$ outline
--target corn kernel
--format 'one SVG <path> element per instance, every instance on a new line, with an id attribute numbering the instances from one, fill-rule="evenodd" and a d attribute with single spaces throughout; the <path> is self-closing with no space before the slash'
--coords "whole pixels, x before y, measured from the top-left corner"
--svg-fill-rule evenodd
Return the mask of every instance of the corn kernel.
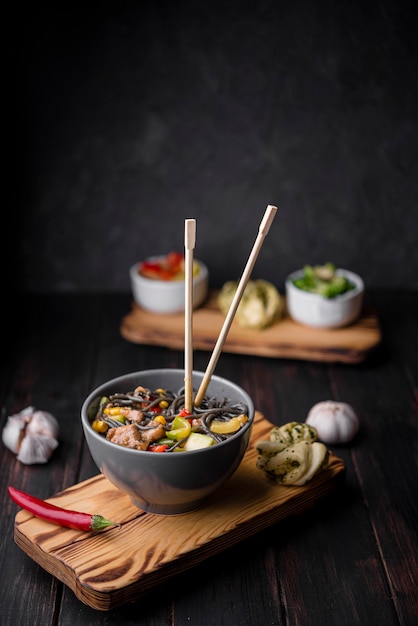
<path id="1" fill-rule="evenodd" d="M 159 402 L 159 406 L 161 409 L 165 409 L 168 408 L 169 404 L 168 401 L 164 400 L 163 400 Z"/>
<path id="2" fill-rule="evenodd" d="M 121 411 L 120 412 L 120 407 L 116 406 L 114 407 L 106 407 L 103 411 L 104 414 L 111 416 L 120 415 Z"/>
<path id="3" fill-rule="evenodd" d="M 164 416 L 159 414 L 154 419 L 154 421 L 160 423 L 161 425 L 165 425 L 166 424 L 166 420 Z"/>
<path id="4" fill-rule="evenodd" d="M 108 430 L 108 426 L 104 420 L 94 420 L 92 423 L 92 428 L 98 433 L 104 433 Z"/>

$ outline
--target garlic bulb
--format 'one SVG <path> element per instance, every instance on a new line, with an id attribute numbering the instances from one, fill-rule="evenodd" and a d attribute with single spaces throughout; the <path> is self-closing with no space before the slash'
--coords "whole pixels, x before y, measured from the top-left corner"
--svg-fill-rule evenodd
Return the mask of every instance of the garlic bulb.
<path id="1" fill-rule="evenodd" d="M 31 405 L 20 412 L 9 417 L 2 433 L 2 440 L 5 446 L 17 455 L 17 459 L 24 464 L 46 463 L 51 456 L 53 451 L 58 445 L 58 439 L 59 426 L 55 417 L 51 414 L 45 411 L 36 410 Z"/>
<path id="2" fill-rule="evenodd" d="M 306 419 L 306 423 L 314 427 L 317 431 L 319 440 L 329 444 L 335 444 L 346 443 L 352 440 L 358 431 L 359 427 L 359 419 L 353 408 L 347 403 L 329 400 L 316 403 L 310 410 Z"/>
<path id="3" fill-rule="evenodd" d="M 47 412 L 38 410 L 34 410 L 31 417 L 26 429 L 26 434 L 37 435 L 41 435 L 52 438 L 56 438 L 58 434 L 58 423 L 54 416 Z"/>
<path id="4" fill-rule="evenodd" d="M 28 422 L 29 421 L 34 409 L 30 406 L 16 414 L 8 417 L 8 421 L 3 430 L 2 435 L 2 440 L 5 446 L 10 449 L 13 453 L 17 454 L 21 444 L 21 442 L 25 434 L 25 430 Z"/>

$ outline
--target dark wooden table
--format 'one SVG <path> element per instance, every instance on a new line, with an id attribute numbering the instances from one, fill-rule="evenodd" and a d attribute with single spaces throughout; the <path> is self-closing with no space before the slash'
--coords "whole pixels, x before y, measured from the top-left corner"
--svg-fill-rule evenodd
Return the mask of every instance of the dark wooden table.
<path id="1" fill-rule="evenodd" d="M 360 364 L 327 363 L 222 354 L 215 373 L 231 378 L 252 392 L 258 409 L 272 422 L 303 421 L 313 403 L 332 398 L 350 403 L 360 415 L 361 429 L 353 444 L 331 448 L 346 464 L 346 480 L 335 492 L 299 516 L 278 523 L 160 585 L 141 601 L 100 612 L 80 602 L 71 590 L 35 563 L 14 542 L 14 521 L 18 508 L 6 495 L 9 484 L 44 498 L 99 473 L 84 444 L 79 414 L 83 399 L 96 384 L 125 372 L 156 367 L 184 367 L 182 351 L 130 343 L 119 335 L 120 320 L 130 310 L 130 295 L 49 295 L 3 297 L 2 357 L 0 386 L 3 428 L 8 416 L 30 405 L 52 412 L 60 422 L 60 444 L 47 465 L 24 466 L 1 444 L 1 514 L 0 624 L 29 626 L 119 624 L 232 626 L 299 625 L 303 626 L 412 625 L 418 623 L 418 556 L 417 552 L 418 500 L 417 444 L 418 436 L 418 292 L 368 292 L 367 300 L 377 311 L 382 331 L 382 343 Z M 205 370 L 210 354 L 198 351 L 194 357 L 195 368 Z M 23 312 L 22 319 L 15 316 L 17 309 Z"/>

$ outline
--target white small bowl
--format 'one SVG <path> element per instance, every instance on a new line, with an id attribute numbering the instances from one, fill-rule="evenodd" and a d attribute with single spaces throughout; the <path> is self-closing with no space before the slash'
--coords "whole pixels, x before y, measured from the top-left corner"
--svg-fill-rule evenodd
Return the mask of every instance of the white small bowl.
<path id="1" fill-rule="evenodd" d="M 308 326 L 323 328 L 337 328 L 346 326 L 355 321 L 360 315 L 363 303 L 364 289 L 364 283 L 360 276 L 350 271 L 343 269 L 338 269 L 336 273 L 345 277 L 355 285 L 354 289 L 332 298 L 327 298 L 321 295 L 302 290 L 294 285 L 293 281 L 303 276 L 303 270 L 299 270 L 289 275 L 285 282 L 286 300 L 288 313 L 295 321 Z"/>
<path id="2" fill-rule="evenodd" d="M 184 311 L 185 307 L 185 280 L 160 280 L 147 278 L 138 273 L 140 263 L 136 263 L 129 269 L 132 293 L 135 301 L 141 308 L 151 312 L 166 314 L 179 313 Z M 201 261 L 194 259 L 194 263 L 199 266 L 199 272 L 194 276 L 193 283 L 193 308 L 196 308 L 204 302 L 208 293 L 209 274 L 207 266 Z M 162 257 L 151 257 L 146 260 L 153 261 L 157 260 Z"/>

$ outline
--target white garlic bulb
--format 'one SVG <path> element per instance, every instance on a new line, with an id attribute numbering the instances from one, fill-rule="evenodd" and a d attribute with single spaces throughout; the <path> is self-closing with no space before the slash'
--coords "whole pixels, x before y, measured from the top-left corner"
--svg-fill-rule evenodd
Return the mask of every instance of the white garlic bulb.
<path id="1" fill-rule="evenodd" d="M 55 417 L 51 414 L 45 411 L 36 410 L 31 405 L 20 412 L 9 417 L 2 433 L 2 440 L 5 446 L 17 455 L 17 459 L 24 464 L 46 463 L 51 456 L 53 451 L 58 445 L 58 440 L 59 426 Z"/>
<path id="2" fill-rule="evenodd" d="M 33 412 L 33 407 L 27 407 L 26 409 L 17 414 L 8 417 L 8 420 L 2 432 L 2 440 L 5 446 L 14 453 L 17 454 L 24 436 L 26 427 L 31 415 Z"/>
<path id="3" fill-rule="evenodd" d="M 306 419 L 306 423 L 314 427 L 317 431 L 319 440 L 329 444 L 337 444 L 346 443 L 352 440 L 358 431 L 359 427 L 359 419 L 353 408 L 347 403 L 329 400 L 316 403 L 310 410 Z"/>
<path id="4" fill-rule="evenodd" d="M 31 418 L 27 426 L 26 430 L 26 434 L 41 435 L 52 438 L 56 438 L 58 434 L 59 427 L 57 421 L 53 415 L 45 411 L 35 410 L 32 414 Z"/>

